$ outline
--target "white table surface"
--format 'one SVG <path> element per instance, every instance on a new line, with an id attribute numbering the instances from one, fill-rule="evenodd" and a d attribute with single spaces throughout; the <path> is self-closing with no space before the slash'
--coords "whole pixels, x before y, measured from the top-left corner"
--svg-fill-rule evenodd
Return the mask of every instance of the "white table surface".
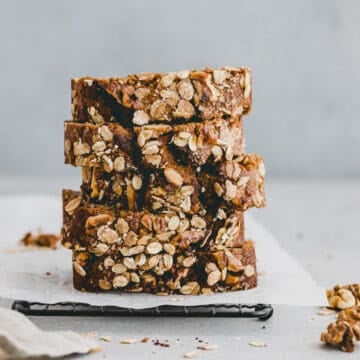
<path id="1" fill-rule="evenodd" d="M 124 318 L 32 317 L 33 321 L 43 329 L 60 330 L 70 329 L 81 332 L 96 331 L 100 335 L 111 335 L 114 340 L 110 343 L 100 342 L 104 350 L 100 353 L 89 355 L 88 359 L 181 359 L 184 353 L 195 348 L 198 344 L 196 337 L 217 344 L 219 349 L 211 351 L 199 351 L 202 359 L 308 359 L 359 358 L 360 350 L 351 355 L 346 355 L 339 351 L 326 348 L 319 341 L 320 334 L 331 320 L 331 316 L 320 316 L 316 314 L 318 309 L 314 307 L 274 306 L 275 311 L 273 316 L 268 322 L 240 319 L 179 318 Z M 299 259 L 319 283 L 326 287 L 339 283 L 360 282 L 358 259 L 360 248 L 360 181 L 333 181 L 329 182 L 290 180 L 274 180 L 268 182 L 267 188 L 268 208 L 251 212 L 267 226 L 289 252 Z M 32 178 L 26 179 L 0 177 L 0 194 L 19 192 L 25 193 L 30 191 L 53 193 L 60 192 L 61 186 L 77 188 L 79 181 L 73 178 L 40 180 Z M 169 340 L 172 345 L 168 348 L 154 346 L 151 341 L 145 344 L 121 345 L 118 341 L 123 338 L 139 338 L 149 337 L 150 339 Z M 249 342 L 254 340 L 263 341 L 268 346 L 261 348 L 249 347 Z M 12 301 L 8 299 L 0 299 L 0 306 L 9 308 Z"/>

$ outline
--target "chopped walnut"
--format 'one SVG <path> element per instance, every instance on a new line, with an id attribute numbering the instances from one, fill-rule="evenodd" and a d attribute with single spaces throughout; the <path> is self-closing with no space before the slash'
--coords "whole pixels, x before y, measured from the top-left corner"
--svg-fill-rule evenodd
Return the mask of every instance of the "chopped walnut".
<path id="1" fill-rule="evenodd" d="M 347 285 L 337 285 L 332 289 L 328 289 L 326 292 L 327 297 L 330 305 L 337 308 L 342 309 L 356 305 L 360 305 L 360 284 L 351 284 Z M 330 304 L 330 300 L 332 303 L 336 302 L 336 297 L 334 300 L 334 297 L 339 296 L 339 293 L 345 294 L 347 295 L 345 295 L 348 300 L 348 302 L 347 306 L 344 305 L 346 304 L 340 304 L 345 306 L 346 307 L 338 307 L 335 305 Z M 353 298 L 355 300 L 352 300 L 352 296 Z M 342 290 L 346 290 L 345 292 Z M 350 291 L 351 295 L 349 293 Z"/>
<path id="2" fill-rule="evenodd" d="M 348 321 L 357 322 L 360 324 L 360 306 L 353 306 L 355 307 L 348 308 L 343 310 L 339 312 L 338 316 L 338 320 Z"/>
<path id="3" fill-rule="evenodd" d="M 360 306 L 352 306 L 354 307 L 347 308 L 339 312 L 338 316 L 336 321 L 328 325 L 327 332 L 321 333 L 321 340 L 327 344 L 335 346 L 346 352 L 353 352 L 355 347 L 355 341 L 360 339 Z"/>
<path id="4" fill-rule="evenodd" d="M 327 298 L 330 306 L 337 309 L 343 309 L 351 307 L 355 305 L 360 305 L 360 284 L 355 284 L 351 285 L 344 285 L 346 286 L 337 285 L 333 288 L 326 291 Z"/>
<path id="5" fill-rule="evenodd" d="M 337 320 L 337 321 L 330 324 L 327 329 L 327 332 L 321 334 L 321 340 L 327 344 L 340 348 L 343 352 L 353 352 L 355 348 L 355 341 L 360 339 L 360 325 L 345 321 L 341 320 Z"/>

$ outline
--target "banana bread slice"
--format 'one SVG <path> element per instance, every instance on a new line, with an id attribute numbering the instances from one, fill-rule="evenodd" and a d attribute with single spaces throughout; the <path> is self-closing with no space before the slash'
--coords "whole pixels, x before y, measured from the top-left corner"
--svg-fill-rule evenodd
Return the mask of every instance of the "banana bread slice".
<path id="1" fill-rule="evenodd" d="M 252 96 L 251 71 L 245 67 L 232 67 L 227 66 L 217 69 L 207 68 L 200 70 L 174 72 L 168 73 L 145 73 L 119 77 L 101 79 L 88 77 L 71 79 L 72 114 L 74 121 L 101 124 L 109 122 L 117 122 L 129 127 L 135 125 L 143 125 L 156 122 L 185 122 L 191 119 L 198 121 L 219 118 L 237 117 L 247 113 L 251 110 Z"/>
<path id="2" fill-rule="evenodd" d="M 248 241 L 240 248 L 205 252 L 172 254 L 167 252 L 160 254 L 146 255 L 142 253 L 135 256 L 123 256 L 117 252 L 107 255 L 97 256 L 86 250 L 73 250 L 73 271 L 74 287 L 80 291 L 101 292 L 115 290 L 123 292 L 144 292 L 162 295 L 171 294 L 193 295 L 250 289 L 256 287 L 257 283 L 256 262 L 255 250 L 252 242 Z"/>
<path id="3" fill-rule="evenodd" d="M 166 244 L 170 244 L 178 251 L 182 249 L 206 251 L 243 246 L 244 241 L 244 222 L 243 213 L 238 211 L 226 212 L 220 209 L 217 215 L 213 216 L 209 213 L 203 215 L 186 215 L 171 211 L 160 213 L 152 213 L 146 210 L 135 212 L 102 205 L 89 204 L 83 201 L 79 192 L 63 190 L 63 219 L 62 242 L 65 247 L 70 248 L 85 247 L 99 255 L 113 250 L 126 254 L 136 252 L 145 249 L 151 254 L 153 246 L 160 253 Z"/>

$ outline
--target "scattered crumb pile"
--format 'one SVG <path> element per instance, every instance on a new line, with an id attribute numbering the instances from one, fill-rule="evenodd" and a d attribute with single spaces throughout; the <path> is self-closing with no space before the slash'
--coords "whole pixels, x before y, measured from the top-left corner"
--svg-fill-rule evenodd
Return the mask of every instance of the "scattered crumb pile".
<path id="1" fill-rule="evenodd" d="M 21 240 L 21 243 L 25 246 L 45 247 L 49 248 L 56 249 L 58 244 L 60 240 L 60 236 L 55 234 L 50 234 L 42 233 L 34 234 L 30 232 L 27 232 Z"/>
<path id="2" fill-rule="evenodd" d="M 119 343 L 127 345 L 136 344 L 147 343 L 151 341 L 152 345 L 161 347 L 168 348 L 172 345 L 177 345 L 180 341 L 179 337 L 175 340 L 163 339 L 165 340 L 160 340 L 156 338 L 151 340 L 149 337 L 144 337 L 140 339 L 128 338 L 120 339 Z M 198 344 L 195 349 L 187 352 L 182 356 L 185 358 L 195 358 L 199 357 L 200 352 L 197 350 L 203 350 L 205 351 L 214 350 L 218 348 L 217 344 L 207 342 L 197 337 L 196 336 L 195 340 Z M 86 337 L 94 338 L 98 337 L 100 341 L 101 340 L 105 342 L 113 342 L 113 337 L 109 335 L 104 335 L 98 336 L 97 331 L 91 331 L 89 332 L 81 334 Z M 101 351 L 101 348 L 98 348 L 97 351 Z"/>

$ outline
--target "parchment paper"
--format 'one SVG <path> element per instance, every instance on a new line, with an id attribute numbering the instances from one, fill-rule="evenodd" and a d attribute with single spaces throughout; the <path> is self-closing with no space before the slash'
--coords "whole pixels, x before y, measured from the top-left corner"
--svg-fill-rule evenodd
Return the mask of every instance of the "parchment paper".
<path id="1" fill-rule="evenodd" d="M 40 229 L 45 232 L 51 232 L 58 233 L 61 225 L 61 198 L 42 195 L 19 195 L 0 197 L 0 296 L 5 298 L 52 303 L 68 301 L 86 303 L 93 305 L 110 305 L 134 308 L 145 308 L 162 305 L 198 305 L 222 303 L 261 303 L 322 306 L 327 304 L 324 289 L 317 285 L 309 273 L 302 267 L 300 263 L 285 251 L 271 234 L 248 213 L 246 215 L 246 230 L 247 238 L 255 241 L 258 263 L 259 281 L 257 289 L 220 294 L 196 296 L 160 296 L 145 294 L 131 294 L 111 293 L 101 294 L 81 293 L 72 288 L 72 278 L 71 251 L 61 248 L 54 250 L 31 250 L 26 248 L 14 249 L 19 243 L 20 238 L 28 231 Z"/>
<path id="2" fill-rule="evenodd" d="M 25 316 L 17 312 L 0 308 L 0 359 L 4 360 L 11 359 L 23 359 L 27 358 L 36 359 L 42 359 L 50 357 L 54 357 L 58 358 L 72 354 L 85 354 L 100 348 L 94 340 L 71 331 L 43 331 L 36 326 Z"/>

